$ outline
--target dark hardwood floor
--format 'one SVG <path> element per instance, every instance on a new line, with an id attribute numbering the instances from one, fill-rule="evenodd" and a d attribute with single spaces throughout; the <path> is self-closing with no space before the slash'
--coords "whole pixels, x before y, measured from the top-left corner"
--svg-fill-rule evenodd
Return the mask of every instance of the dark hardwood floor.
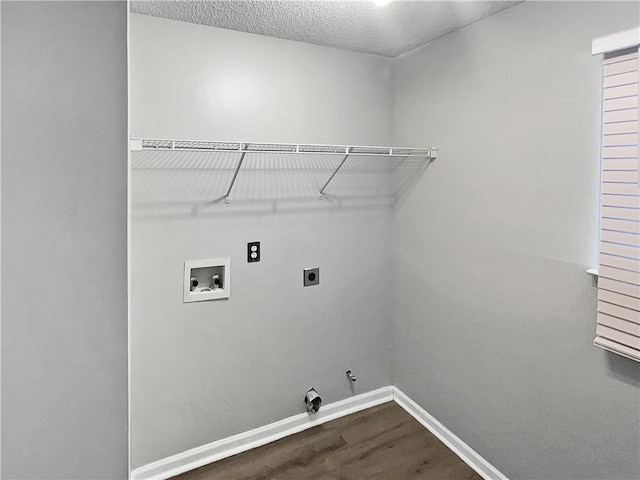
<path id="1" fill-rule="evenodd" d="M 272 443 L 228 458 L 174 477 L 180 480 L 249 479 L 390 479 L 422 479 L 445 480 L 449 479 L 482 480 L 478 475 L 441 442 L 393 401 L 315 427 Z"/>

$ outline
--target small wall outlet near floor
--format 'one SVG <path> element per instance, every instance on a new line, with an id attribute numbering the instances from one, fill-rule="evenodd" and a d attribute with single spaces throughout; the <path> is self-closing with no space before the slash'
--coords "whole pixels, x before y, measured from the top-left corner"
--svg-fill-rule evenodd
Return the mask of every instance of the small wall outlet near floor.
<path id="1" fill-rule="evenodd" d="M 319 285 L 319 267 L 309 268 L 303 270 L 303 285 L 304 287 L 316 285 Z"/>
<path id="2" fill-rule="evenodd" d="M 186 261 L 184 265 L 184 283 L 183 302 L 185 303 L 230 298 L 230 257 L 191 261 Z"/>

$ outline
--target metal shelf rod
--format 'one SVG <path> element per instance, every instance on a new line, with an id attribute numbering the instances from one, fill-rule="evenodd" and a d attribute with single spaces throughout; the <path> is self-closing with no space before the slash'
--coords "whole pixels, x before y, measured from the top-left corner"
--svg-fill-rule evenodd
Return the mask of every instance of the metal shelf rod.
<path id="1" fill-rule="evenodd" d="M 237 165 L 230 184 L 226 193 L 224 199 L 225 204 L 229 204 L 229 197 L 231 193 L 233 187 L 244 159 L 247 152 L 242 152 L 242 154 L 239 161 Z"/>
<path id="2" fill-rule="evenodd" d="M 322 199 L 325 190 L 329 184 L 330 183 L 349 157 L 351 155 L 347 154 L 343 159 L 341 162 L 329 178 L 321 189 L 320 191 L 319 198 Z"/>

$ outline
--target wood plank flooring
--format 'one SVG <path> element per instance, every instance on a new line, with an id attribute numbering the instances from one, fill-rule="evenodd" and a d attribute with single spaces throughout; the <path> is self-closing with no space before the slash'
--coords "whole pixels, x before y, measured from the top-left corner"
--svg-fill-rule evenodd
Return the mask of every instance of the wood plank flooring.
<path id="1" fill-rule="evenodd" d="M 264 446 L 228 458 L 174 477 L 179 480 L 256 479 L 279 479 L 288 480 L 311 479 L 383 479 L 482 480 L 482 478 L 426 429 L 394 402 L 390 402 L 315 427 Z"/>

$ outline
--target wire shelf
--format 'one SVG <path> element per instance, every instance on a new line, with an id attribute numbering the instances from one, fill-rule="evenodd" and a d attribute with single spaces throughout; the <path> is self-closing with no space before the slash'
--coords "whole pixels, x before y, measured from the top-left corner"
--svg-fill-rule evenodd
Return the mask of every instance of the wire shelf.
<path id="1" fill-rule="evenodd" d="M 197 205 L 212 205 L 233 200 L 248 201 L 333 197 L 344 198 L 383 197 L 394 198 L 422 173 L 437 154 L 437 147 L 422 148 L 270 143 L 174 140 L 158 139 L 131 139 L 134 200 L 144 204 L 163 203 L 191 203 Z"/>
<path id="2" fill-rule="evenodd" d="M 419 148 L 407 147 L 361 146 L 305 144 L 264 143 L 242 142 L 199 141 L 154 139 L 131 139 L 132 150 L 138 151 L 143 150 L 193 150 L 216 151 L 259 152 L 289 153 L 346 154 L 371 155 L 382 155 L 391 157 L 404 156 L 417 156 L 433 158 L 437 156 L 438 147 Z"/>

